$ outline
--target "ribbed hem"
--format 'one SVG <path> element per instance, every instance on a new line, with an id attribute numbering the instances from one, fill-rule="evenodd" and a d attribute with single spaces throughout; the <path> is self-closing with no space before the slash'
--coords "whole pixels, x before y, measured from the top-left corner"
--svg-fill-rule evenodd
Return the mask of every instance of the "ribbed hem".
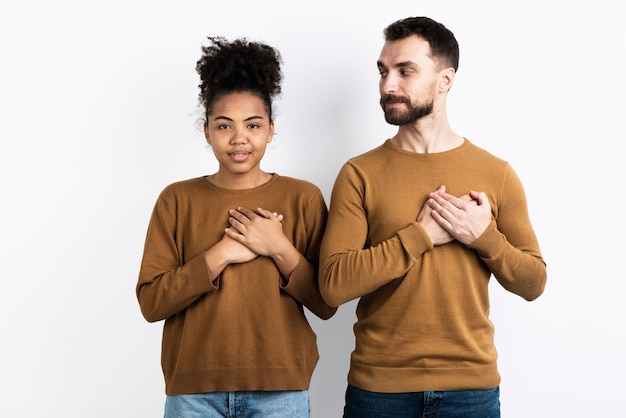
<path id="1" fill-rule="evenodd" d="M 216 369 L 199 372 L 178 372 L 166 378 L 166 394 L 171 395 L 225 391 L 247 391 L 308 390 L 314 368 L 287 369 L 283 368 L 232 368 L 228 369 Z"/>
<path id="2" fill-rule="evenodd" d="M 392 368 L 374 367 L 352 362 L 348 377 L 348 382 L 356 387 L 373 392 L 390 393 L 433 391 L 471 390 L 492 389 L 500 384 L 500 377 L 496 364 L 480 366 L 451 368 Z"/>

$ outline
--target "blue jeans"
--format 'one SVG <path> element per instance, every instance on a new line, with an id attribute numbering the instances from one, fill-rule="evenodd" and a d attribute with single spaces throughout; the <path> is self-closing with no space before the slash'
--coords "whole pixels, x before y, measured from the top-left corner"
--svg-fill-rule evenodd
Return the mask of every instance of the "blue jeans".
<path id="1" fill-rule="evenodd" d="M 499 387 L 487 390 L 450 391 L 396 393 L 387 393 L 369 392 L 348 384 L 345 397 L 346 401 L 344 409 L 344 418 L 500 418 Z"/>
<path id="2" fill-rule="evenodd" d="M 228 418 L 232 417 L 253 418 L 259 417 L 276 418 L 311 418 L 309 392 L 305 391 L 251 391 L 229 392 L 216 392 L 167 396 L 165 406 L 165 418 Z"/>

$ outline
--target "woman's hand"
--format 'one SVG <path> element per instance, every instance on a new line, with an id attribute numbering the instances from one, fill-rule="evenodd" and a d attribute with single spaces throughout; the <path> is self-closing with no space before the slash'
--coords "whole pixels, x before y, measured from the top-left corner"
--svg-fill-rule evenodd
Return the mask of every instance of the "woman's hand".
<path id="1" fill-rule="evenodd" d="M 257 212 L 241 207 L 240 207 L 235 210 L 229 210 L 230 217 L 229 222 L 231 226 L 225 230 L 226 235 L 232 239 L 242 244 L 259 255 L 273 257 L 288 241 L 283 232 L 281 222 L 283 217 L 275 212 L 271 212 L 261 208 L 257 208 Z"/>

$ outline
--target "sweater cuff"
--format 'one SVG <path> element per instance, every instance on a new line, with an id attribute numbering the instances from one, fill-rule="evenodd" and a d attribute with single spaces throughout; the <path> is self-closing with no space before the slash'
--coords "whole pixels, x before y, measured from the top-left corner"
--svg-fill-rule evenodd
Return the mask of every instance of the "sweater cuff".
<path id="1" fill-rule="evenodd" d="M 187 262 L 185 266 L 187 270 L 189 277 L 198 278 L 198 283 L 202 284 L 206 290 L 215 290 L 219 288 L 219 284 L 221 279 L 221 274 L 211 281 L 208 267 L 204 256 L 204 252 L 201 252 L 199 255 Z"/>
<path id="2" fill-rule="evenodd" d="M 284 277 L 281 273 L 280 278 L 280 288 L 291 293 L 299 293 L 298 285 L 301 280 L 297 279 L 302 276 L 307 277 L 311 274 L 311 266 L 309 262 L 301 255 L 300 256 L 299 261 L 289 276 L 290 277 Z"/>
<path id="3" fill-rule="evenodd" d="M 502 247 L 504 240 L 504 236 L 497 228 L 496 222 L 492 221 L 481 235 L 471 244 L 467 246 L 477 251 L 480 256 L 487 259 L 492 258 L 497 255 L 497 254 Z"/>
<path id="4" fill-rule="evenodd" d="M 404 248 L 411 257 L 416 260 L 421 257 L 424 253 L 433 249 L 434 247 L 431 240 L 418 222 L 413 222 L 406 228 L 399 231 L 398 236 Z"/>

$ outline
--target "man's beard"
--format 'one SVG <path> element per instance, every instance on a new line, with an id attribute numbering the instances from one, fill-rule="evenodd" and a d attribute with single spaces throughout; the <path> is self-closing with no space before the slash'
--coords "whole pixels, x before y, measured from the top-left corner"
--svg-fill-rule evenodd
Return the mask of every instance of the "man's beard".
<path id="1" fill-rule="evenodd" d="M 422 118 L 432 113 L 433 109 L 433 102 L 425 104 L 413 106 L 410 102 L 408 98 L 389 95 L 383 95 L 380 100 L 380 104 L 384 112 L 385 120 L 390 124 L 399 126 L 413 123 Z M 385 103 L 389 101 L 401 102 L 407 105 L 408 109 L 405 113 L 396 108 L 388 109 L 385 108 Z"/>

